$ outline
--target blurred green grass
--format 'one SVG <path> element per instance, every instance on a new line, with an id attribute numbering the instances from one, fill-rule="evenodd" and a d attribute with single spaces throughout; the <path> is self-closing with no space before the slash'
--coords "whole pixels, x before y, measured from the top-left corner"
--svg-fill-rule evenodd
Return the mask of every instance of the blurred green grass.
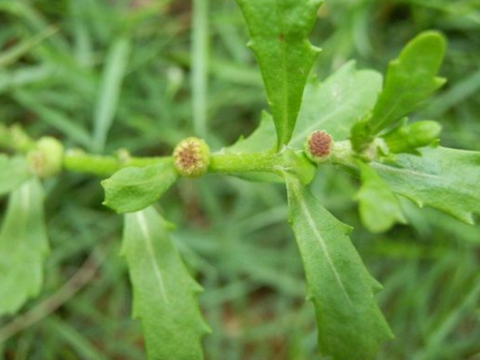
<path id="1" fill-rule="evenodd" d="M 167 154 L 181 138 L 204 132 L 215 150 L 254 129 L 266 104 L 258 68 L 247 47 L 247 30 L 233 0 L 194 1 L 178 0 L 0 0 L 0 121 L 7 124 L 21 123 L 32 136 L 50 134 L 61 138 L 70 147 L 82 147 L 91 151 L 111 153 L 123 147 L 139 155 Z M 215 332 L 204 341 L 208 360 L 293 360 L 318 359 L 313 309 L 304 299 L 305 289 L 300 258 L 286 219 L 285 193 L 280 186 L 248 183 L 238 179 L 209 176 L 197 181 L 183 181 L 163 198 L 159 207 L 168 219 L 179 225 L 173 237 L 189 266 L 207 290 L 201 297 L 203 311 Z M 397 337 L 380 352 L 378 360 L 480 360 L 479 264 L 480 236 L 477 227 L 469 227 L 432 210 L 418 210 L 406 200 L 403 205 L 412 227 L 399 226 L 385 235 L 374 235 L 362 230 L 352 198 L 357 182 L 344 173 L 327 167 L 319 173 L 314 185 L 316 193 L 341 220 L 355 226 L 354 241 L 368 267 L 385 288 L 377 297 Z M 98 181 L 82 175 L 68 174 L 47 183 L 49 233 L 53 250 L 47 265 L 47 279 L 41 298 L 30 302 L 24 311 L 40 315 L 40 321 L 30 325 L 23 319 L 17 323 L 19 332 L 0 345 L 0 359 L 144 359 L 140 328 L 130 317 L 131 295 L 124 262 L 119 256 L 122 219 L 100 206 L 103 194 Z M 448 146 L 479 150 L 480 119 L 480 0 L 327 0 L 312 35 L 312 42 L 323 47 L 316 70 L 323 78 L 351 58 L 357 59 L 360 67 L 382 70 L 408 40 L 424 29 L 439 29 L 449 38 L 449 51 L 442 73 L 450 80 L 446 88 L 416 114 L 418 118 L 440 120 L 445 129 L 442 141 Z M 52 304 L 64 284 L 70 284 L 58 310 L 51 314 L 41 304 Z M 85 287 L 67 282 L 77 272 L 84 276 Z M 0 328 L 15 318 L 2 319 Z M 98 267 L 98 272 L 89 277 L 89 271 Z"/>

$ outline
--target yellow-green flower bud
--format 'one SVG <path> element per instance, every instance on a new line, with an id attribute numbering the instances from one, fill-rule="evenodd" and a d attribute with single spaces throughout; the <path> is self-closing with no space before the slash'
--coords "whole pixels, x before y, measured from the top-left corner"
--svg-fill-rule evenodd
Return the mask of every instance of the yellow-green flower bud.
<path id="1" fill-rule="evenodd" d="M 442 129 L 441 125 L 434 121 L 421 121 L 410 124 L 401 126 L 384 135 L 383 137 L 390 151 L 394 153 L 404 153 L 413 152 L 418 148 L 428 146 L 438 139 Z"/>
<path id="2" fill-rule="evenodd" d="M 304 151 L 306 155 L 313 163 L 320 164 L 325 162 L 329 160 L 331 155 L 332 149 L 334 142 L 331 136 L 327 133 L 323 131 L 316 131 L 311 134 L 306 140 L 304 144 Z"/>
<path id="3" fill-rule="evenodd" d="M 210 162 L 210 150 L 208 144 L 203 140 L 195 137 L 191 137 L 181 141 L 175 148 L 173 153 L 174 165 L 177 171 L 181 176 L 191 178 L 199 177 L 203 175 L 207 172 Z"/>
<path id="4" fill-rule="evenodd" d="M 13 145 L 17 149 L 21 151 L 27 151 L 32 149 L 35 145 L 35 141 L 28 136 L 20 125 L 16 124 L 8 129 L 10 140 Z"/>
<path id="5" fill-rule="evenodd" d="M 45 178 L 53 176 L 57 174 L 61 171 L 62 167 L 64 152 L 63 144 L 53 137 L 42 137 L 36 144 L 35 148 L 27 153 L 27 158 L 31 171 L 37 176 L 41 178 Z"/>

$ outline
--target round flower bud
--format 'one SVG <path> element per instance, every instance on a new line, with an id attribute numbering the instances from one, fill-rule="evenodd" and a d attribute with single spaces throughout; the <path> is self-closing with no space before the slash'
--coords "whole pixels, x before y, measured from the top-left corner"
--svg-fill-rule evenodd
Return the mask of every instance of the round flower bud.
<path id="1" fill-rule="evenodd" d="M 60 141 L 52 137 L 42 137 L 36 144 L 34 149 L 28 152 L 27 157 L 31 171 L 38 177 L 45 178 L 53 176 L 59 173 L 62 168 L 64 149 Z"/>
<path id="2" fill-rule="evenodd" d="M 201 139 L 193 137 L 191 137 L 181 141 L 175 148 L 173 153 L 174 165 L 177 171 L 181 176 L 191 178 L 199 177 L 203 175 L 207 172 L 210 162 L 210 151 L 209 147 L 205 141 Z"/>
<path id="3" fill-rule="evenodd" d="M 304 151 L 307 157 L 314 163 L 318 164 L 323 163 L 329 160 L 332 150 L 334 142 L 331 136 L 327 133 L 323 131 L 316 131 L 309 136 L 305 142 L 304 147 Z"/>
<path id="4" fill-rule="evenodd" d="M 442 129 L 441 125 L 434 121 L 430 121 L 421 121 L 410 124 L 404 124 L 394 129 L 383 136 L 384 140 L 391 152 L 396 153 L 404 153 L 413 152 L 417 149 L 423 147 L 428 146 L 438 140 Z"/>
<path id="5" fill-rule="evenodd" d="M 430 121 L 420 121 L 413 124 L 409 126 L 409 139 L 412 146 L 416 148 L 427 146 L 431 144 L 437 140 L 440 136 L 442 130 L 442 126 L 438 123 L 434 121 Z"/>

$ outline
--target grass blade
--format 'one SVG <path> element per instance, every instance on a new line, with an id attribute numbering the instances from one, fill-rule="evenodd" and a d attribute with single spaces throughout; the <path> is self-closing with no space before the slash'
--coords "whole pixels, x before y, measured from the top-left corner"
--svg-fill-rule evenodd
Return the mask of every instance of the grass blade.
<path id="1" fill-rule="evenodd" d="M 113 122 L 118 103 L 122 82 L 125 75 L 128 63 L 128 59 L 130 54 L 130 40 L 125 37 L 121 37 L 114 42 L 111 47 L 108 55 L 103 74 L 94 115 L 93 150 L 101 153 L 104 149 L 108 134 Z"/>

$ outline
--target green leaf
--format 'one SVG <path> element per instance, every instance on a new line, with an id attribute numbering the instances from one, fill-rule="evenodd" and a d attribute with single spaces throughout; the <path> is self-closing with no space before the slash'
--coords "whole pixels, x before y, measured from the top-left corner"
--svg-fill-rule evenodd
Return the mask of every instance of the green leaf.
<path id="1" fill-rule="evenodd" d="M 414 201 L 419 207 L 428 206 L 440 210 L 470 224 L 474 224 L 473 213 L 480 214 L 480 152 L 465 151 L 440 147 L 431 147 L 419 149 L 421 156 L 406 154 L 397 155 L 382 162 L 375 162 L 371 164 L 395 192 Z"/>
<path id="2" fill-rule="evenodd" d="M 284 172 L 296 178 L 304 185 L 310 184 L 313 180 L 317 171 L 317 166 L 310 161 L 303 151 L 295 151 L 288 148 L 283 151 L 282 156 L 284 163 Z"/>
<path id="3" fill-rule="evenodd" d="M 374 169 L 359 160 L 358 165 L 360 170 L 362 186 L 354 198 L 359 202 L 359 209 L 363 225 L 372 232 L 377 233 L 383 232 L 388 230 L 396 223 L 406 224 L 406 220 L 402 212 L 399 201 L 395 195 L 384 180 L 378 175 Z"/>
<path id="4" fill-rule="evenodd" d="M 375 135 L 385 128 L 400 120 L 411 112 L 423 101 L 445 84 L 446 80 L 436 76 L 444 59 L 446 48 L 446 41 L 440 33 L 430 31 L 421 34 L 407 44 L 398 58 L 392 61 L 389 65 L 383 90 L 374 109 L 371 117 L 366 124 L 369 135 Z"/>
<path id="5" fill-rule="evenodd" d="M 274 119 L 278 137 L 278 147 L 288 143 L 292 135 L 302 100 L 303 92 L 308 75 L 319 52 L 317 48 L 313 47 L 308 40 L 308 36 L 314 24 L 322 0 L 237 0 L 245 18 L 249 29 L 251 40 L 249 44 L 255 54 L 261 70 L 272 115 Z"/>
<path id="6" fill-rule="evenodd" d="M 379 73 L 369 70 L 357 70 L 354 62 L 349 62 L 342 67 L 322 83 L 313 76 L 307 83 L 303 97 L 303 101 L 298 120 L 290 145 L 297 149 L 302 149 L 305 140 L 309 134 L 317 130 L 327 131 L 336 140 L 346 139 L 350 133 L 350 129 L 357 120 L 365 116 L 374 106 L 382 85 L 382 78 Z M 263 112 L 259 127 L 247 138 L 241 138 L 232 146 L 224 149 L 223 151 L 236 153 L 268 151 L 275 146 L 275 140 L 272 136 L 275 130 L 273 119 L 267 112 Z"/>
<path id="7" fill-rule="evenodd" d="M 125 230 L 122 251 L 127 260 L 133 289 L 133 316 L 141 321 L 149 360 L 171 359 L 180 360 L 203 360 L 201 341 L 202 337 L 211 331 L 202 316 L 196 299 L 202 289 L 190 275 L 168 235 L 169 224 L 151 207 L 142 211 L 125 216 Z"/>
<path id="8" fill-rule="evenodd" d="M 273 119 L 270 114 L 263 110 L 259 126 L 246 138 L 240 137 L 235 144 L 226 148 L 222 149 L 222 152 L 229 153 L 252 153 L 273 150 L 275 147 L 275 135 L 274 137 L 275 129 Z"/>
<path id="9" fill-rule="evenodd" d="M 319 82 L 315 77 L 307 83 L 297 124 L 291 143 L 295 148 L 301 148 L 308 135 L 317 130 L 327 131 L 335 140 L 342 140 L 348 138 L 351 128 L 356 121 L 364 117 L 374 106 L 382 85 L 382 77 L 379 73 L 369 70 L 357 70 L 354 62 L 349 62 L 323 82 Z"/>
<path id="10" fill-rule="evenodd" d="M 34 179 L 25 183 L 11 194 L 5 219 L 0 234 L 0 314 L 15 314 L 29 298 L 36 297 L 41 290 L 43 279 L 43 271 L 44 261 L 49 251 L 49 247 L 44 220 L 43 202 L 44 198 L 42 187 L 38 180 Z"/>
<path id="11" fill-rule="evenodd" d="M 16 157 L 10 158 L 4 155 L 0 155 L 0 195 L 8 193 L 14 190 L 27 180 L 32 176 L 27 163 L 24 158 Z"/>
<path id="12" fill-rule="evenodd" d="M 363 264 L 348 236 L 352 228 L 336 220 L 297 179 L 286 175 L 290 213 L 290 221 L 296 237 L 304 265 L 308 288 L 307 299 L 313 302 L 316 311 L 320 349 L 323 354 L 337 360 L 353 359 L 358 360 L 372 360 L 381 343 L 393 337 L 391 332 L 373 296 L 382 287 L 371 276 Z"/>
<path id="13" fill-rule="evenodd" d="M 134 212 L 145 208 L 149 206 L 159 199 L 174 183 L 178 177 L 177 173 L 173 166 L 171 159 L 167 161 L 161 162 L 143 167 L 130 167 L 122 169 L 106 180 L 101 183 L 105 191 L 105 200 L 103 204 L 120 213 Z"/>

